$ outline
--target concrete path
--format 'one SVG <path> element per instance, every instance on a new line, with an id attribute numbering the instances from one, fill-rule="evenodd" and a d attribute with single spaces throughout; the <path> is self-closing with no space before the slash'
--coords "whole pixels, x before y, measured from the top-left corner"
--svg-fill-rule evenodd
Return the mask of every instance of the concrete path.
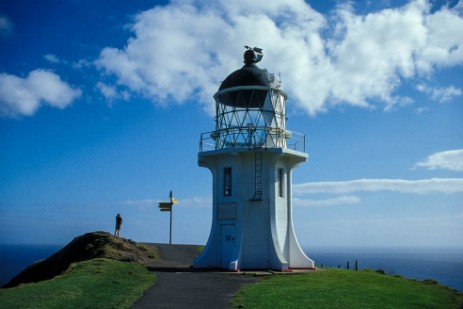
<path id="1" fill-rule="evenodd" d="M 255 283 L 256 279 L 252 277 L 216 272 L 156 272 L 157 279 L 155 284 L 145 293 L 143 297 L 136 302 L 132 308 L 136 309 L 155 308 L 166 308 L 211 309 L 218 309 L 231 308 L 230 302 L 234 295 L 243 284 Z"/>
<path id="2" fill-rule="evenodd" d="M 177 308 L 202 309 L 206 308 L 211 309 L 222 309 L 231 307 L 230 301 L 242 285 L 256 282 L 255 278 L 234 273 L 220 272 L 209 272 L 191 271 L 190 267 L 194 258 L 198 255 L 198 246 L 184 245 L 150 244 L 146 245 L 155 247 L 160 257 L 154 261 L 149 262 L 146 266 L 151 270 L 155 272 L 157 279 L 154 285 L 145 292 L 145 293 L 131 308 L 136 309 L 159 308 Z"/>

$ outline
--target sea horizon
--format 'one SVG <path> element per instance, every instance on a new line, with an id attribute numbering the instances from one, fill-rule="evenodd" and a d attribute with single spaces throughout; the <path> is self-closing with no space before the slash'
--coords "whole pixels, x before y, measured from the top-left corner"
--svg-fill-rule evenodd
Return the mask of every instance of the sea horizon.
<path id="1" fill-rule="evenodd" d="M 346 269 L 348 261 L 351 271 L 355 266 L 355 261 L 358 261 L 359 270 L 365 269 L 382 270 L 387 274 L 394 275 L 400 275 L 406 278 L 419 280 L 432 279 L 437 281 L 441 284 L 463 292 L 463 248 L 457 247 L 376 247 L 360 246 L 356 247 L 340 246 L 304 246 L 303 248 L 309 258 L 314 260 L 317 266 L 341 268 Z M 0 244 L 0 287 L 5 284 L 28 266 L 35 262 L 46 258 L 63 248 L 66 244 Z"/>

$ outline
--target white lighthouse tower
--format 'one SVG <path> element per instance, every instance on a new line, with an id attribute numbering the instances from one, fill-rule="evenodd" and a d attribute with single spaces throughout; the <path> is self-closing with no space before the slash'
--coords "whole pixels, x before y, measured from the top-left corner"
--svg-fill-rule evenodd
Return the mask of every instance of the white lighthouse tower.
<path id="1" fill-rule="evenodd" d="M 209 168 L 213 176 L 213 216 L 211 232 L 206 246 L 201 255 L 194 260 L 194 268 L 219 268 L 236 271 L 242 269 L 268 269 L 287 271 L 293 268 L 314 268 L 314 262 L 305 255 L 299 245 L 294 231 L 292 215 L 292 193 L 291 174 L 293 169 L 301 163 L 307 161 L 308 156 L 305 152 L 305 136 L 286 129 L 286 94 L 280 87 L 280 83 L 273 74 L 256 66 L 263 56 L 260 48 L 247 49 L 244 55 L 245 66 L 228 76 L 222 83 L 218 91 L 214 96 L 216 104 L 215 131 L 201 134 L 200 149 L 198 156 L 198 166 Z"/>

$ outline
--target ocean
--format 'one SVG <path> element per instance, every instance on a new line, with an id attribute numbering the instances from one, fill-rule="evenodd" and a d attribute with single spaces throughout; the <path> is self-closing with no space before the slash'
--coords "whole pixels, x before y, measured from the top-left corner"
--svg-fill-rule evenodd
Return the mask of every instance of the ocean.
<path id="1" fill-rule="evenodd" d="M 408 278 L 412 278 L 420 280 L 429 279 L 436 280 L 442 284 L 463 292 L 463 249 L 449 249 L 409 248 L 343 248 L 321 247 L 305 248 L 307 255 L 315 261 L 317 266 L 338 267 L 346 268 L 347 261 L 351 262 L 349 268 L 354 269 L 355 260 L 358 260 L 360 269 L 369 268 L 374 270 L 381 269 L 388 274 L 398 274 Z M 0 287 L 6 283 L 18 273 L 33 262 L 46 258 L 62 248 L 62 245 L 0 245 Z"/>
<path id="2" fill-rule="evenodd" d="M 12 245 L 0 244 L 0 287 L 5 284 L 17 274 L 31 264 L 36 261 L 44 259 L 61 249 L 64 245 Z"/>

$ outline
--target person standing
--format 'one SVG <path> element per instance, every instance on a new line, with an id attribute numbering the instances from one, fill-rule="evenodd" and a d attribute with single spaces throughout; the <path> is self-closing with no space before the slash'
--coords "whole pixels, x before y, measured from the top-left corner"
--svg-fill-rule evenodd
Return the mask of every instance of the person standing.
<path id="1" fill-rule="evenodd" d="M 114 236 L 119 237 L 120 231 L 122 224 L 123 220 L 121 215 L 118 213 L 116 217 L 116 226 Z"/>

